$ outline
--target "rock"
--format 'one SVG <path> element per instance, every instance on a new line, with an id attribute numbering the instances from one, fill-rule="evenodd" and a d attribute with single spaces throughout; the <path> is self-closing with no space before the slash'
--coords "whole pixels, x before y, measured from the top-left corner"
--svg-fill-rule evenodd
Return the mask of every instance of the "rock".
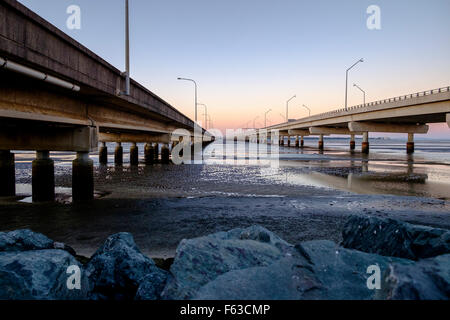
<path id="1" fill-rule="evenodd" d="M 7 252 L 17 251 L 38 250 L 49 249 L 53 249 L 53 245 L 54 241 L 48 238 L 44 234 L 36 233 L 28 229 L 22 229 L 9 232 L 0 232 L 0 252 L 9 251 Z"/>
<path id="2" fill-rule="evenodd" d="M 157 268 L 153 260 L 143 255 L 137 247 L 131 234 L 127 233 L 119 233 L 109 237 L 102 246 L 96 252 L 85 266 L 86 274 L 92 286 L 91 299 L 112 299 L 117 300 L 130 299 L 134 299 L 141 282 L 145 280 L 147 284 L 143 287 L 139 296 L 141 298 L 152 295 L 159 297 L 160 282 L 165 282 L 167 276 L 167 272 Z M 155 278 L 156 283 L 149 293 L 144 293 L 143 290 L 149 287 L 148 282 Z"/>
<path id="3" fill-rule="evenodd" d="M 9 232 L 0 232 L 0 252 L 24 251 L 33 250 L 55 249 L 59 249 L 64 250 L 75 256 L 76 254 L 74 249 L 70 247 L 63 243 L 53 241 L 44 235 L 43 234 L 34 232 L 28 229 L 22 229 Z"/>
<path id="4" fill-rule="evenodd" d="M 416 260 L 435 256 L 450 253 L 450 231 L 448 230 L 410 224 L 392 219 L 370 216 L 354 215 L 349 218 L 344 227 L 343 232 L 343 240 L 342 245 L 347 248 L 351 248 L 362 251 L 372 253 L 376 253 L 385 256 L 392 256 Z"/>
<path id="5" fill-rule="evenodd" d="M 227 272 L 198 289 L 194 299 L 213 299 L 271 300 L 276 299 L 292 300 L 303 299 L 372 299 L 378 290 L 370 290 L 367 286 L 367 279 L 371 274 L 367 274 L 367 267 L 371 265 L 378 265 L 382 272 L 387 269 L 390 263 L 408 264 L 414 262 L 407 260 L 380 256 L 340 247 L 333 242 L 324 240 L 304 242 L 296 246 L 296 250 L 277 261 L 267 266 L 249 268 Z"/>
<path id="6" fill-rule="evenodd" d="M 258 226 L 254 226 L 244 229 L 239 228 L 226 232 L 221 232 L 198 238 L 181 241 L 177 249 L 173 264 L 170 269 L 173 276 L 167 284 L 162 294 L 163 299 L 185 299 L 193 297 L 197 290 L 205 284 L 230 271 L 260 266 L 268 266 L 283 257 L 293 247 L 265 228 Z"/>
<path id="7" fill-rule="evenodd" d="M 73 265 L 77 266 L 81 269 L 81 265 L 76 261 L 74 257 L 64 250 L 45 249 L 43 250 L 4 252 L 0 252 L 0 300 L 20 300 L 29 300 L 33 299 L 44 300 L 48 300 L 85 299 L 89 290 L 89 285 L 82 271 L 80 279 L 81 288 L 70 290 L 67 286 L 67 281 L 72 274 L 67 272 L 67 268 Z"/>
<path id="8" fill-rule="evenodd" d="M 450 299 L 450 254 L 446 254 L 437 257 L 421 260 L 414 264 L 406 265 L 395 263 L 389 266 L 384 275 L 382 283 L 382 289 L 377 292 L 376 298 L 381 299 L 404 300 L 446 300 Z"/>
<path id="9" fill-rule="evenodd" d="M 135 300 L 155 300 L 162 299 L 160 295 L 164 288 L 166 284 L 168 278 L 168 274 L 164 272 L 153 272 L 143 278 L 140 282 L 140 284 L 135 297 Z"/>
<path id="10" fill-rule="evenodd" d="M 308 263 L 295 257 L 286 256 L 276 261 L 268 266 L 252 267 L 238 270 L 232 270 L 218 277 L 199 288 L 192 299 L 205 300 L 285 300 L 316 299 L 320 296 L 323 289 L 322 285 L 309 267 Z"/>

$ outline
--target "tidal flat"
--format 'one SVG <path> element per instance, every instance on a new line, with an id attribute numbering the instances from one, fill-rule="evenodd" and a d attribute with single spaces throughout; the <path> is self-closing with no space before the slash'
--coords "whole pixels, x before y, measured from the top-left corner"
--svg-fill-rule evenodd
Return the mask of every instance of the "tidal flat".
<path id="1" fill-rule="evenodd" d="M 304 149 L 280 147 L 280 160 L 278 169 L 249 161 L 245 155 L 238 155 L 237 160 L 223 164 L 212 161 L 197 165 L 142 165 L 105 166 L 95 165 L 95 181 L 96 199 L 88 203 L 72 204 L 70 197 L 72 154 L 53 153 L 58 202 L 52 203 L 30 203 L 31 187 L 31 162 L 33 154 L 16 154 L 17 197 L 0 201 L 0 225 L 2 231 L 28 228 L 73 247 L 79 255 L 90 257 L 111 233 L 130 232 L 143 253 L 152 258 L 172 258 L 180 241 L 234 228 L 260 225 L 274 232 L 287 241 L 294 244 L 302 241 L 324 239 L 340 243 L 343 224 L 349 215 L 359 213 L 391 218 L 450 230 L 450 164 L 446 161 L 450 149 L 445 146 L 427 156 L 418 143 L 416 156 L 410 157 L 395 148 L 374 152 L 368 157 L 357 153 L 351 154 L 337 146 L 322 153 L 308 146 Z M 214 154 L 220 158 L 219 147 Z"/>

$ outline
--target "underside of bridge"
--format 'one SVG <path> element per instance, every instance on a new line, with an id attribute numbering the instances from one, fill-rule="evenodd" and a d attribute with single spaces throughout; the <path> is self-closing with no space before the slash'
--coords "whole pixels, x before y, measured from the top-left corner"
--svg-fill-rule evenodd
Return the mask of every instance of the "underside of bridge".
<path id="1" fill-rule="evenodd" d="M 162 99 L 132 79 L 128 96 L 123 94 L 126 80 L 120 71 L 15 0 L 2 0 L 0 5 L 0 179 L 0 196 L 11 196 L 15 195 L 14 156 L 11 150 L 36 150 L 36 159 L 33 163 L 32 181 L 34 201 L 48 201 L 54 199 L 54 183 L 53 162 L 50 157 L 50 151 L 63 151 L 76 152 L 77 156 L 73 163 L 73 197 L 74 201 L 93 199 L 93 165 L 88 153 L 98 150 L 98 144 L 102 143 L 99 153 L 101 163 L 107 163 L 106 142 L 116 142 L 115 163 L 120 165 L 123 161 L 122 142 L 132 142 L 130 164 L 138 164 L 137 142 L 145 142 L 145 162 L 151 164 L 157 159 L 159 150 L 153 143 L 161 144 L 161 162 L 169 163 L 168 144 L 182 140 L 190 141 L 196 127 L 194 122 Z M 211 141 L 211 135 L 206 135 L 207 140 Z M 200 127 L 200 135 L 206 132 Z M 172 134 L 175 129 L 178 133 Z"/>

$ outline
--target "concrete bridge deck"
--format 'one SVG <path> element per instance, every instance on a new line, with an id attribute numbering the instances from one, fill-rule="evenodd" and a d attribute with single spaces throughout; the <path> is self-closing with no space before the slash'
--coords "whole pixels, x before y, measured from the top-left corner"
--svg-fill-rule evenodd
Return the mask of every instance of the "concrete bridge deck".
<path id="1" fill-rule="evenodd" d="M 180 136 L 171 134 L 176 129 L 183 129 L 190 140 L 194 133 L 194 122 L 168 103 L 135 81 L 131 80 L 129 96 L 121 94 L 125 88 L 125 78 L 122 72 L 15 0 L 1 0 L 0 5 L 0 181 L 7 181 L 0 189 L 0 196 L 14 195 L 14 156 L 9 150 L 37 150 L 37 158 L 33 166 L 33 196 L 35 200 L 52 200 L 54 196 L 53 162 L 49 157 L 49 151 L 77 151 L 77 159 L 74 163 L 73 198 L 91 199 L 93 195 L 92 168 L 89 153 L 98 149 L 99 142 L 103 142 L 100 152 L 101 163 L 107 162 L 105 142 L 117 142 L 115 162 L 121 165 L 123 155 L 121 142 L 133 142 L 131 164 L 138 164 L 136 142 L 146 142 L 146 162 L 152 163 L 158 150 L 153 143 L 163 143 L 162 161 L 169 162 L 168 143 L 179 140 Z"/>
<path id="2" fill-rule="evenodd" d="M 300 119 L 282 123 L 258 130 L 258 134 L 269 136 L 272 130 L 279 131 L 280 144 L 284 146 L 284 137 L 288 136 L 288 145 L 290 145 L 290 136 L 296 136 L 296 146 L 303 147 L 303 136 L 319 135 L 319 149 L 323 149 L 323 136 L 332 134 L 351 135 L 350 146 L 351 151 L 355 149 L 355 135 L 363 135 L 362 153 L 369 153 L 369 132 L 375 132 L 408 133 L 407 153 L 414 153 L 414 134 L 426 134 L 429 128 L 427 124 L 432 123 L 447 123 L 450 128 L 450 87 L 444 87 L 435 89 L 367 103 L 363 105 L 352 106 L 346 110 L 340 109 Z"/>

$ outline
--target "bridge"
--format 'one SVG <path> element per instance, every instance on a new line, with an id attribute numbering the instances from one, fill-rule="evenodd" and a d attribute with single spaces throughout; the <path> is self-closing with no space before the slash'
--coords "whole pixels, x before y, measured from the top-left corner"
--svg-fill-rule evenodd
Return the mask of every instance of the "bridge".
<path id="1" fill-rule="evenodd" d="M 284 146 L 287 135 L 287 146 L 291 145 L 291 136 L 295 137 L 295 146 L 304 147 L 304 136 L 319 136 L 318 146 L 319 150 L 324 150 L 324 135 L 350 135 L 350 150 L 355 150 L 355 135 L 362 135 L 361 153 L 369 153 L 369 133 L 373 132 L 398 133 L 405 133 L 408 137 L 406 149 L 408 153 L 414 153 L 414 134 L 424 134 L 428 133 L 430 123 L 447 123 L 450 128 L 450 86 L 436 89 L 390 98 L 350 107 L 346 109 L 340 109 L 286 122 L 260 129 L 255 131 L 258 141 L 266 141 L 271 137 L 273 130 L 279 134 L 279 144 Z"/>
<path id="2" fill-rule="evenodd" d="M 72 182 L 73 201 L 93 199 L 93 163 L 88 154 L 98 150 L 98 144 L 102 144 L 99 150 L 100 163 L 107 163 L 106 142 L 116 142 L 115 163 L 120 165 L 123 161 L 122 142 L 131 142 L 130 164 L 139 164 L 137 143 L 145 143 L 145 162 L 150 165 L 158 157 L 159 143 L 163 144 L 161 151 L 161 162 L 169 163 L 169 144 L 179 142 L 183 137 L 171 133 L 176 129 L 182 129 L 191 136 L 184 138 L 192 139 L 195 126 L 194 122 L 165 101 L 132 79 L 128 96 L 123 94 L 126 85 L 123 73 L 36 14 L 14 0 L 1 0 L 0 6 L 0 196 L 15 196 L 14 154 L 10 150 L 36 150 L 36 158 L 33 162 L 32 175 L 33 201 L 51 201 L 55 198 L 54 164 L 49 155 L 49 151 L 63 151 L 76 152 L 77 156 L 73 163 Z"/>

